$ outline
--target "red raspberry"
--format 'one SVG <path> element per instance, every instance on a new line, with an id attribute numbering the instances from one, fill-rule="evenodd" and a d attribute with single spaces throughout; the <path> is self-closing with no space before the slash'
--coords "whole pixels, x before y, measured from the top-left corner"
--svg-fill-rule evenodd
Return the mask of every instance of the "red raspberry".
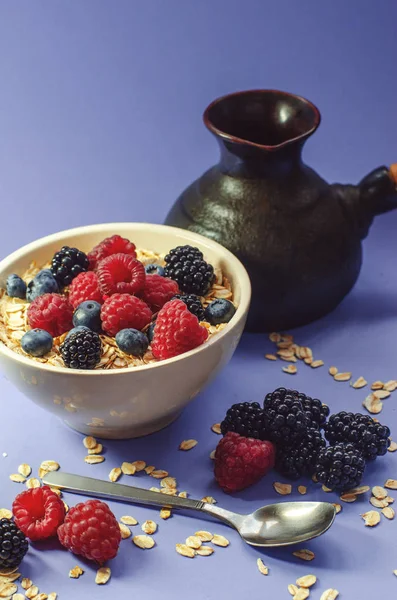
<path id="1" fill-rule="evenodd" d="M 95 561 L 101 564 L 115 557 L 118 551 L 121 539 L 121 534 L 119 525 L 114 515 L 111 511 L 108 505 L 98 500 L 90 500 L 83 503 L 79 503 L 68 512 L 65 518 L 64 524 L 59 527 L 58 532 L 58 537 L 62 545 L 75 554 L 81 555 L 89 560 Z"/>
<path id="2" fill-rule="evenodd" d="M 48 293 L 34 299 L 27 310 L 28 323 L 32 329 L 38 328 L 43 329 L 50 333 L 53 337 L 57 337 L 70 330 L 73 326 L 72 317 L 73 319 L 73 306 L 65 296 L 53 293 Z"/>
<path id="3" fill-rule="evenodd" d="M 103 302 L 103 298 L 99 288 L 98 276 L 92 271 L 88 271 L 79 274 L 74 278 L 69 288 L 69 300 L 75 309 L 76 307 L 84 301 L 92 300 L 102 304 Z"/>
<path id="4" fill-rule="evenodd" d="M 269 470 L 273 468 L 275 461 L 275 446 L 270 442 L 241 436 L 234 432 L 228 432 L 220 441 L 217 446 L 215 454 L 215 477 L 219 485 L 225 492 L 230 493 L 243 489 L 259 481 Z"/>
<path id="5" fill-rule="evenodd" d="M 144 301 L 134 296 L 127 294 L 115 294 L 106 299 L 102 307 L 101 311 L 102 329 L 110 336 L 114 336 L 121 330 L 127 328 L 132 328 L 140 330 L 144 328 L 151 320 L 152 313 L 150 309 Z"/>
<path id="6" fill-rule="evenodd" d="M 30 540 L 35 541 L 51 537 L 55 535 L 59 526 L 64 522 L 65 514 L 65 509 L 62 500 L 47 486 L 30 489 L 19 494 L 15 499 L 12 506 L 12 510 L 15 522 L 22 531 Z"/>
<path id="7" fill-rule="evenodd" d="M 119 235 L 113 235 L 113 236 L 106 238 L 94 247 L 87 255 L 90 263 L 90 269 L 95 270 L 101 260 L 111 255 L 121 253 L 130 255 L 136 258 L 135 245 L 127 239 L 123 238 Z"/>
<path id="8" fill-rule="evenodd" d="M 124 294 L 135 294 L 144 288 L 146 275 L 144 267 L 142 263 L 133 257 L 126 254 L 114 254 L 102 260 L 97 268 L 97 273 L 101 292 L 105 295 L 110 296 L 115 293 Z"/>
<path id="9" fill-rule="evenodd" d="M 178 299 L 174 299 L 166 303 L 160 311 L 157 318 L 152 345 L 152 350 L 154 357 L 162 360 L 182 354 L 199 346 L 207 339 L 208 335 L 207 329 L 199 324 L 197 317 L 190 312 L 184 302 Z"/>
<path id="10" fill-rule="evenodd" d="M 178 285 L 176 282 L 168 278 L 163 277 L 157 274 L 146 275 L 145 287 L 139 296 L 149 305 L 153 312 L 159 311 L 164 305 L 167 302 L 174 296 L 180 293 Z"/>

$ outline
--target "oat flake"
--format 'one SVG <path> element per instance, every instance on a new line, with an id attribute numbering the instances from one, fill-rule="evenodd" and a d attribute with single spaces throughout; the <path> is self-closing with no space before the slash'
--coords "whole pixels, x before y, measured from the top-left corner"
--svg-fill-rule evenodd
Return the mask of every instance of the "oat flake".
<path id="1" fill-rule="evenodd" d="M 210 496 L 206 496 L 202 498 L 202 501 L 206 503 L 212 504 L 216 504 L 217 502 L 214 497 Z"/>
<path id="2" fill-rule="evenodd" d="M 363 485 L 346 491 L 345 494 L 354 495 L 358 495 L 363 494 L 369 491 L 371 486 Z"/>
<path id="3" fill-rule="evenodd" d="M 102 453 L 103 449 L 103 445 L 100 443 L 98 443 L 95 447 L 91 448 L 88 449 L 88 454 L 91 455 L 98 455 Z"/>
<path id="4" fill-rule="evenodd" d="M 12 597 L 12 600 L 26 600 L 26 596 L 20 593 L 14 593 Z"/>
<path id="5" fill-rule="evenodd" d="M 0 598 L 8 598 L 17 592 L 18 588 L 17 584 L 11 583 L 6 583 L 0 590 Z M 27 596 L 27 592 L 26 595 L 28 598 L 32 598 L 34 596 Z"/>
<path id="6" fill-rule="evenodd" d="M 144 461 L 139 460 L 131 463 L 134 467 L 135 465 L 136 472 L 139 472 L 144 470 L 146 466 L 146 462 Z"/>
<path id="7" fill-rule="evenodd" d="M 192 548 L 189 547 L 185 544 L 176 544 L 176 552 L 181 555 L 185 557 L 192 558 L 194 558 L 196 554 L 196 551 Z"/>
<path id="8" fill-rule="evenodd" d="M 321 596 L 320 600 L 336 600 L 336 599 L 339 595 L 339 594 L 338 590 L 330 588 L 323 592 L 323 593 Z"/>
<path id="9" fill-rule="evenodd" d="M 38 595 L 34 597 L 34 600 L 48 600 L 48 595 L 44 593 L 42 593 L 38 594 Z"/>
<path id="10" fill-rule="evenodd" d="M 283 483 L 277 482 L 273 482 L 273 487 L 276 492 L 281 495 L 287 495 L 291 494 L 292 490 L 292 485 L 290 484 Z"/>
<path id="11" fill-rule="evenodd" d="M 268 569 L 268 568 L 263 562 L 261 558 L 258 558 L 256 562 L 257 562 L 258 571 L 264 575 L 268 575 L 269 570 Z"/>
<path id="12" fill-rule="evenodd" d="M 120 520 L 122 524 L 133 526 L 138 524 L 138 521 L 134 518 L 131 516 L 122 516 Z"/>
<path id="13" fill-rule="evenodd" d="M 270 353 L 266 354 L 265 353 L 265 358 L 268 360 L 273 361 L 277 361 L 277 356 L 273 354 L 268 354 Z"/>
<path id="14" fill-rule="evenodd" d="M 186 540 L 186 545 L 191 548 L 196 549 L 200 548 L 202 546 L 202 542 L 200 538 L 197 536 L 196 536 L 192 535 L 194 536 L 189 536 Z"/>
<path id="15" fill-rule="evenodd" d="M 57 600 L 57 593 L 55 592 L 53 592 L 49 594 L 48 599 L 49 600 Z"/>
<path id="16" fill-rule="evenodd" d="M 1 575 L 0 578 L 0 583 L 2 584 L 15 582 L 17 580 L 21 577 L 21 573 L 17 572 L 15 573 L 10 574 L 6 575 Z"/>
<path id="17" fill-rule="evenodd" d="M 0 519 L 4 518 L 9 519 L 11 519 L 13 515 L 12 516 L 12 512 L 8 509 L 4 508 L 1 508 L 0 511 Z"/>
<path id="18" fill-rule="evenodd" d="M 375 498 L 380 499 L 386 498 L 388 494 L 387 490 L 384 488 L 380 486 L 374 486 L 372 489 L 372 494 Z"/>
<path id="19" fill-rule="evenodd" d="M 219 435 L 221 434 L 221 427 L 220 423 L 216 423 L 211 426 L 211 430 L 215 433 Z"/>
<path id="20" fill-rule="evenodd" d="M 149 475 L 156 469 L 155 466 L 149 465 L 144 468 L 145 473 Z"/>
<path id="21" fill-rule="evenodd" d="M 307 487 L 302 485 L 299 485 L 297 489 L 298 489 L 298 491 L 301 495 L 305 495 L 307 492 Z"/>
<path id="22" fill-rule="evenodd" d="M 302 588 L 298 588 L 298 590 L 294 597 L 294 600 L 305 600 L 309 597 L 310 593 L 308 589 Z"/>
<path id="23" fill-rule="evenodd" d="M 390 380 L 384 384 L 383 389 L 384 389 L 391 392 L 395 391 L 397 388 L 397 381 L 395 380 Z"/>
<path id="24" fill-rule="evenodd" d="M 211 452 L 209 456 L 211 460 L 215 460 L 215 456 L 216 450 L 215 450 L 211 451 Z"/>
<path id="25" fill-rule="evenodd" d="M 337 503 L 333 503 L 333 507 L 334 506 L 336 510 L 336 514 L 340 513 L 342 511 L 342 507 L 341 505 Z"/>
<path id="26" fill-rule="evenodd" d="M 46 460 L 48 461 L 43 461 L 40 466 L 40 468 L 48 472 L 52 472 L 56 471 L 60 469 L 60 464 L 53 460 Z"/>
<path id="27" fill-rule="evenodd" d="M 389 503 L 388 502 L 386 499 L 387 498 L 381 499 L 379 499 L 375 497 L 371 497 L 370 500 L 371 505 L 377 508 L 383 508 L 387 507 Z"/>
<path id="28" fill-rule="evenodd" d="M 157 525 L 154 521 L 150 520 L 146 520 L 142 525 L 141 527 L 145 534 L 154 534 L 157 530 Z"/>
<path id="29" fill-rule="evenodd" d="M 315 558 L 315 554 L 310 550 L 306 549 L 299 549 L 301 550 L 294 551 L 292 554 L 296 557 L 306 561 L 310 561 L 314 559 Z"/>
<path id="30" fill-rule="evenodd" d="M 209 542 L 212 540 L 213 536 L 213 534 L 207 531 L 203 530 L 196 531 L 194 535 L 199 538 L 202 542 Z"/>
<path id="31" fill-rule="evenodd" d="M 97 444 L 97 440 L 93 437 L 92 436 L 88 436 L 83 439 L 83 444 L 85 448 L 90 449 L 95 448 Z"/>
<path id="32" fill-rule="evenodd" d="M 365 526 L 373 527 L 379 524 L 380 520 L 380 513 L 376 511 L 371 510 L 361 515 L 365 523 Z"/>
<path id="33" fill-rule="evenodd" d="M 166 520 L 172 516 L 172 513 L 170 509 L 165 507 L 160 510 L 160 517 L 165 520 Z"/>
<path id="34" fill-rule="evenodd" d="M 334 380 L 340 382 L 345 382 L 350 380 L 352 376 L 353 375 L 349 372 L 345 372 L 341 373 L 336 373 L 334 376 Z"/>
<path id="35" fill-rule="evenodd" d="M 230 543 L 228 539 L 221 535 L 215 534 L 214 535 L 211 541 L 212 541 L 213 544 L 218 546 L 225 547 L 229 546 Z"/>
<path id="36" fill-rule="evenodd" d="M 193 439 L 189 439 L 181 442 L 179 446 L 179 450 L 187 451 L 190 450 L 195 447 L 198 443 L 198 441 Z"/>
<path id="37" fill-rule="evenodd" d="M 384 485 L 384 487 L 390 489 L 397 490 L 397 480 L 393 479 L 387 479 L 387 480 Z"/>
<path id="38" fill-rule="evenodd" d="M 322 490 L 327 493 L 334 491 L 323 484 L 322 486 Z"/>
<path id="39" fill-rule="evenodd" d="M 133 537 L 133 543 L 137 546 L 142 549 L 152 549 L 155 544 L 155 542 L 153 538 L 147 535 L 137 535 Z"/>
<path id="40" fill-rule="evenodd" d="M 389 446 L 388 449 L 389 452 L 393 452 L 397 451 L 397 443 L 395 441 L 391 441 Z"/>
<path id="41" fill-rule="evenodd" d="M 197 555 L 202 556 L 209 556 L 213 554 L 214 553 L 214 549 L 208 546 L 202 546 L 195 551 Z"/>
<path id="42" fill-rule="evenodd" d="M 84 458 L 84 460 L 85 462 L 92 465 L 101 463 L 105 461 L 105 457 L 101 455 L 89 455 Z"/>
<path id="43" fill-rule="evenodd" d="M 21 582 L 21 584 L 22 588 L 26 590 L 30 588 L 33 584 L 32 580 L 31 580 L 27 578 L 23 578 Z"/>
<path id="44" fill-rule="evenodd" d="M 297 586 L 301 587 L 302 588 L 309 588 L 313 586 L 316 583 L 317 579 L 315 575 L 310 574 L 305 576 L 304 576 L 297 579 L 296 582 Z"/>
<path id="45" fill-rule="evenodd" d="M 287 366 L 282 368 L 283 372 L 287 373 L 288 374 L 296 374 L 297 372 L 297 367 L 294 365 L 291 364 Z"/>
<path id="46" fill-rule="evenodd" d="M 288 587 L 288 592 L 294 597 L 298 591 L 298 587 L 294 584 L 289 584 Z"/>
<path id="47" fill-rule="evenodd" d="M 353 388 L 358 389 L 360 389 L 366 386 L 368 382 L 366 381 L 364 377 L 360 376 L 353 384 L 351 384 Z"/>
<path id="48" fill-rule="evenodd" d="M 24 463 L 18 466 L 18 473 L 24 477 L 29 477 L 32 471 L 32 470 L 29 464 Z"/>
<path id="49" fill-rule="evenodd" d="M 162 479 L 168 476 L 168 472 L 166 470 L 162 470 L 158 469 L 160 470 L 153 470 L 150 474 L 150 476 L 156 479 Z"/>
<path id="50" fill-rule="evenodd" d="M 116 482 L 120 477 L 122 473 L 122 471 L 120 468 L 116 467 L 111 470 L 108 477 L 111 482 Z"/>
<path id="51" fill-rule="evenodd" d="M 395 513 L 394 509 L 388 506 L 386 507 L 384 507 L 381 511 L 384 516 L 388 519 L 390 520 L 394 519 L 395 515 Z"/>
<path id="52" fill-rule="evenodd" d="M 99 585 L 103 585 L 107 583 L 109 580 L 111 576 L 111 569 L 108 567 L 103 567 L 99 568 L 96 574 L 95 581 L 95 583 Z"/>
<path id="53" fill-rule="evenodd" d="M 119 526 L 121 534 L 121 537 L 124 541 L 124 539 L 128 539 L 132 534 L 131 535 L 131 530 L 124 524 L 123 523 L 119 523 Z"/>
<path id="54" fill-rule="evenodd" d="M 77 579 L 78 578 L 82 575 L 84 574 L 84 570 L 79 566 L 77 564 L 74 568 L 69 571 L 69 577 Z"/>
<path id="55" fill-rule="evenodd" d="M 320 367 L 324 365 L 324 362 L 321 360 L 316 360 L 312 362 L 311 365 L 312 368 L 316 368 Z"/>
<path id="56" fill-rule="evenodd" d="M 18 483 L 25 483 L 26 479 L 22 475 L 18 473 L 19 474 L 11 474 L 9 477 L 11 481 Z"/>
<path id="57" fill-rule="evenodd" d="M 335 366 L 331 366 L 329 369 L 329 373 L 331 376 L 335 376 L 338 372 L 338 370 Z"/>
<path id="58" fill-rule="evenodd" d="M 35 585 L 33 585 L 28 589 L 26 590 L 25 595 L 27 598 L 32 599 L 36 597 L 34 596 L 37 596 L 39 592 L 39 588 Z M 15 591 L 17 590 L 17 586 L 15 586 Z"/>
<path id="59" fill-rule="evenodd" d="M 357 500 L 357 496 L 354 494 L 345 493 L 340 496 L 340 499 L 344 502 L 348 503 L 352 503 L 356 501 Z"/>
<path id="60" fill-rule="evenodd" d="M 177 487 L 177 483 L 175 478 L 173 477 L 165 477 L 165 478 L 161 480 L 160 485 L 161 487 L 168 488 L 166 487 L 174 489 Z"/>
<path id="61" fill-rule="evenodd" d="M 365 399 L 363 403 L 364 408 L 371 414 L 378 414 L 382 411 L 383 405 L 383 403 L 377 398 L 372 394 L 369 394 Z"/>
<path id="62" fill-rule="evenodd" d="M 26 487 L 29 489 L 37 488 L 41 486 L 41 483 L 39 479 L 35 478 L 31 478 L 26 481 Z"/>
<path id="63" fill-rule="evenodd" d="M 136 471 L 136 467 L 131 463 L 125 462 L 123 462 L 121 466 L 121 470 L 123 474 L 128 475 L 134 475 Z"/>
<path id="64" fill-rule="evenodd" d="M 376 381 L 371 385 L 371 389 L 374 390 L 379 390 L 383 389 L 384 385 L 385 384 L 381 381 Z"/>

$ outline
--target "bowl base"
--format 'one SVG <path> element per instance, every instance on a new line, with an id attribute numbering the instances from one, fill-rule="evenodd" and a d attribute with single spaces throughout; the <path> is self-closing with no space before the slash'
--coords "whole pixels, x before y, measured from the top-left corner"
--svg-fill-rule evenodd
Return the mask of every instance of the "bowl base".
<path id="1" fill-rule="evenodd" d="M 95 426 L 87 425 L 75 426 L 66 420 L 63 421 L 68 427 L 77 432 L 88 436 L 92 436 L 101 439 L 110 439 L 119 440 L 136 438 L 146 436 L 161 430 L 171 424 L 180 416 L 183 411 L 178 411 L 161 419 L 154 421 L 149 424 L 136 426 L 132 425 L 124 428 L 117 427 Z"/>

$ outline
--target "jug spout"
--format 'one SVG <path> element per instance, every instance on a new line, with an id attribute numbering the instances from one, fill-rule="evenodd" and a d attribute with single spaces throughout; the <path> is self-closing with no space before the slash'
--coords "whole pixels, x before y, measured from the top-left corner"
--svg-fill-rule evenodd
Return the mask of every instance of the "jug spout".
<path id="1" fill-rule="evenodd" d="M 397 208 L 397 163 L 388 168 L 383 166 L 376 169 L 371 172 L 361 180 L 357 186 L 333 184 L 333 187 L 338 199 L 349 212 L 351 216 L 360 230 L 360 234 L 362 239 L 366 237 L 374 217 Z"/>

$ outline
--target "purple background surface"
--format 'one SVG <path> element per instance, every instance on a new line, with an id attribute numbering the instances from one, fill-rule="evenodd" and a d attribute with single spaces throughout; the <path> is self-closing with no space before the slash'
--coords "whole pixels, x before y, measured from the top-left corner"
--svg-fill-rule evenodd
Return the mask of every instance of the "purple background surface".
<path id="1" fill-rule="evenodd" d="M 397 6 L 394 0 L 326 3 L 286 0 L 272 2 L 225 0 L 148 2 L 87 0 L 80 2 L 4 1 L 0 7 L 0 184 L 1 220 L 0 257 L 40 236 L 72 226 L 109 221 L 162 221 L 177 193 L 217 159 L 217 146 L 201 124 L 201 112 L 214 97 L 236 90 L 259 87 L 278 88 L 305 95 L 320 107 L 324 122 L 305 150 L 305 160 L 331 181 L 356 181 L 377 165 L 397 161 L 395 104 L 397 81 L 395 75 Z M 301 365 L 295 378 L 281 373 L 282 364 L 265 362 L 262 354 L 272 348 L 264 336 L 245 336 L 230 365 L 191 405 L 177 423 L 157 435 L 135 441 L 106 443 L 106 463 L 94 467 L 86 465 L 80 437 L 27 401 L 2 378 L 0 384 L 3 423 L 0 448 L 1 506 L 8 506 L 21 488 L 7 479 L 22 461 L 36 468 L 43 459 L 57 459 L 64 470 L 106 478 L 109 471 L 123 460 L 143 459 L 169 471 L 194 498 L 211 493 L 224 507 L 245 512 L 278 498 L 272 489 L 273 474 L 256 486 L 233 497 L 226 496 L 214 485 L 208 455 L 219 439 L 209 430 L 233 401 L 261 400 L 266 392 L 279 385 L 292 385 L 328 402 L 334 411 L 344 408 L 359 411 L 366 392 L 332 380 L 325 369 L 332 364 L 372 381 L 396 378 L 397 330 L 395 325 L 397 288 L 395 268 L 397 213 L 378 218 L 364 246 L 364 268 L 355 290 L 330 317 L 295 333 L 298 343 L 310 345 L 327 366 L 317 370 Z M 329 534 L 305 545 L 315 551 L 316 559 L 308 564 L 291 557 L 291 549 L 261 552 L 246 546 L 227 527 L 177 515 L 165 523 L 150 509 L 112 504 L 116 515 L 133 514 L 140 522 L 151 517 L 159 523 L 155 549 L 144 552 L 125 540 L 119 557 L 112 564 L 113 581 L 102 589 L 95 585 L 91 566 L 79 581 L 68 580 L 68 569 L 83 562 L 61 550 L 30 552 L 22 572 L 33 579 L 43 592 L 58 591 L 60 597 L 79 600 L 94 592 L 96 599 L 144 594 L 147 599 L 188 595 L 191 600 L 246 597 L 288 598 L 287 584 L 312 571 L 319 579 L 311 595 L 318 599 L 325 588 L 337 587 L 343 599 L 391 597 L 397 593 L 395 544 L 397 523 L 383 520 L 376 529 L 365 528 L 359 514 L 371 508 L 366 497 L 345 506 Z M 184 559 L 175 553 L 174 544 L 203 526 L 228 536 L 232 543 L 209 558 Z M 387 477 L 397 478 L 396 454 L 389 454 L 367 470 L 366 483 L 382 484 Z M 397 429 L 395 398 L 387 399 L 380 420 Z M 191 436 L 200 442 L 189 454 L 176 451 L 179 442 Z M 307 499 L 337 499 L 335 494 L 326 495 L 312 484 Z M 270 568 L 267 579 L 258 573 L 254 560 L 260 555 Z M 138 485 L 156 485 L 147 477 L 137 480 Z M 77 500 L 68 494 L 67 503 Z"/>

